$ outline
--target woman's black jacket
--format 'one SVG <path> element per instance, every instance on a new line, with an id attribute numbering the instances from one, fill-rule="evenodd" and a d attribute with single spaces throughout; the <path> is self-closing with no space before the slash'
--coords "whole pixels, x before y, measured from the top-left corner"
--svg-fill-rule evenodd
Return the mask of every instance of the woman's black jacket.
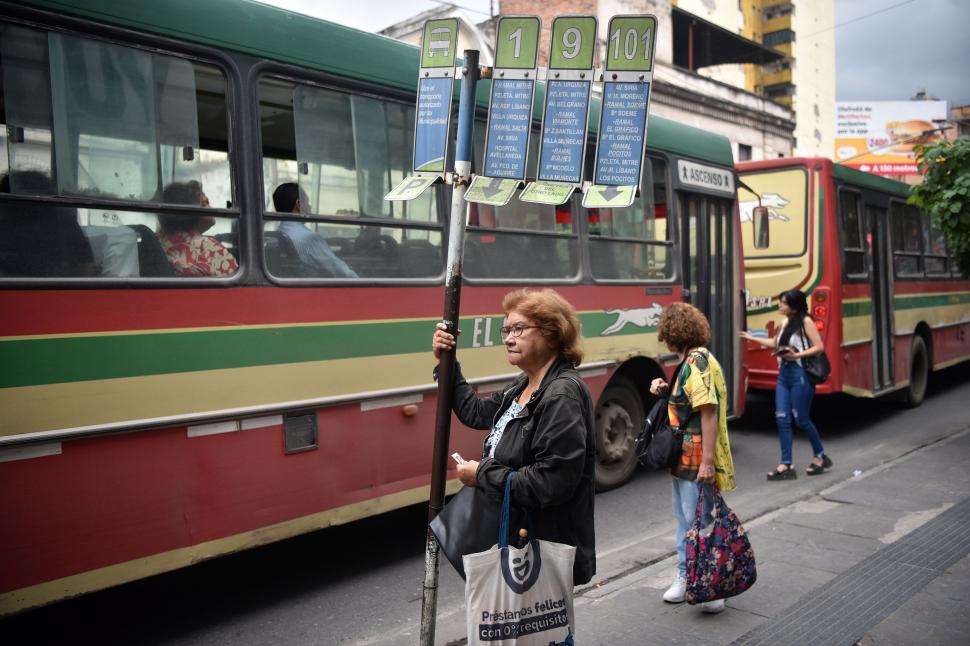
<path id="1" fill-rule="evenodd" d="M 522 411 L 508 423 L 494 453 L 494 458 L 483 457 L 477 471 L 477 485 L 499 501 L 503 498 L 506 477 L 511 470 L 515 471 L 511 491 L 511 504 L 532 511 L 534 532 L 537 538 L 577 546 L 573 584 L 587 583 L 595 573 L 594 498 L 594 448 L 592 405 L 589 391 L 570 362 L 560 356 L 549 369 L 542 382 Z M 502 391 L 481 400 L 462 375 L 457 365 L 453 409 L 460 421 L 471 428 L 490 430 L 500 415 L 527 386 L 527 377 L 523 374 Z"/>

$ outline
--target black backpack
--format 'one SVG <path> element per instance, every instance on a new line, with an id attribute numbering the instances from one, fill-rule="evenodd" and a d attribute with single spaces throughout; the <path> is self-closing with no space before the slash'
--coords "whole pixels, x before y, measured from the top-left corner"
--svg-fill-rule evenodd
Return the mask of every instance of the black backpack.
<path id="1" fill-rule="evenodd" d="M 674 429 L 669 425 L 668 408 L 668 397 L 659 397 L 644 420 L 642 429 L 635 442 L 635 452 L 640 464 L 652 469 L 663 469 L 673 467 L 681 457 L 683 434 L 680 430 Z M 673 381 L 678 378 L 684 362 L 682 361 L 673 375 Z"/>

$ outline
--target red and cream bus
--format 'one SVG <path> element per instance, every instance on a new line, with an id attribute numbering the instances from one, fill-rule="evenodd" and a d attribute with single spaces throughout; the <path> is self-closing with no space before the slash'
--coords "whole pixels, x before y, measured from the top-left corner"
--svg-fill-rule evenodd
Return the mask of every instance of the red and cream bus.
<path id="1" fill-rule="evenodd" d="M 792 158 L 739 163 L 739 202 L 745 258 L 747 328 L 754 334 L 774 336 L 779 319 L 776 296 L 786 289 L 797 288 L 805 291 L 833 369 L 828 380 L 817 387 L 819 393 L 842 392 L 859 397 L 874 397 L 893 393 L 914 407 L 923 401 L 929 372 L 970 359 L 970 285 L 948 254 L 945 237 L 939 227 L 917 208 L 906 204 L 908 185 L 835 164 L 825 158 Z M 749 387 L 774 390 L 778 365 L 767 349 L 748 344 Z M 755 233 L 754 208 L 760 204 L 769 210 Z"/>
<path id="2" fill-rule="evenodd" d="M 119 2 L 112 0 L 32 0 L 0 4 L 0 78 L 3 84 L 0 172 L 0 504 L 0 615 L 195 563 L 200 560 L 424 501 L 428 499 L 435 405 L 430 338 L 442 310 L 448 192 L 442 185 L 407 205 L 382 200 L 410 168 L 419 50 L 403 43 L 242 0 Z M 731 147 L 725 138 L 653 117 L 641 196 L 631 209 L 586 211 L 575 201 L 558 210 L 515 200 L 508 208 L 472 210 L 468 223 L 459 355 L 466 375 L 481 393 L 502 387 L 512 376 L 499 336 L 502 294 L 519 286 L 552 286 L 578 308 L 587 342 L 583 373 L 596 399 L 597 485 L 605 489 L 627 481 L 636 465 L 632 444 L 648 403 L 647 384 L 677 362 L 657 341 L 656 324 L 665 304 L 689 298 L 711 316 L 718 335 L 711 343 L 732 388 L 731 414 L 742 413 L 744 377 L 736 332 L 743 316 L 741 258 Z M 161 222 L 186 221 L 196 228 L 221 275 L 177 275 L 160 230 Z M 290 181 L 306 194 L 298 213 L 275 211 L 271 195 Z M 308 262 L 307 249 L 294 243 L 293 228 L 341 265 L 340 276 Z M 455 424 L 451 449 L 474 456 L 484 436 Z M 488 87 L 482 84 L 478 132 L 482 136 Z"/>

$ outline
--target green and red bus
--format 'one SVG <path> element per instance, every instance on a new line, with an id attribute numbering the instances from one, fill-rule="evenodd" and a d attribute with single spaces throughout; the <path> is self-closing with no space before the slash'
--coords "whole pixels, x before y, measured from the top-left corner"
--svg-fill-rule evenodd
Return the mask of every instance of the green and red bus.
<path id="1" fill-rule="evenodd" d="M 244 0 L 30 0 L 0 4 L 3 156 L 0 165 L 0 477 L 0 614 L 7 614 L 299 534 L 428 500 L 435 404 L 429 339 L 442 310 L 449 190 L 441 184 L 407 205 L 382 200 L 410 169 L 419 50 L 406 44 Z M 732 388 L 731 414 L 742 413 L 745 378 L 737 333 L 743 316 L 741 254 L 731 148 L 726 138 L 652 117 L 641 198 L 629 209 L 585 211 L 576 200 L 558 209 L 516 201 L 508 207 L 469 210 L 459 352 L 464 371 L 480 393 L 499 388 L 512 377 L 499 336 L 502 294 L 521 286 L 552 286 L 574 304 L 581 315 L 587 351 L 581 370 L 596 399 L 597 485 L 607 489 L 627 480 L 636 466 L 632 443 L 642 421 L 650 378 L 669 373 L 676 359 L 657 342 L 656 323 L 665 304 L 688 298 L 709 314 L 717 334 L 712 344 Z M 159 235 L 160 222 L 189 221 L 212 254 L 222 258 L 221 275 L 177 275 Z M 287 223 L 312 232 L 350 271 L 337 276 L 310 264 L 286 231 Z M 304 190 L 299 213 L 277 212 L 270 196 L 288 181 Z M 471 456 L 481 448 L 482 435 L 454 424 L 452 448 Z M 172 185 L 204 191 L 209 205 L 176 199 Z M 478 136 L 482 135 L 489 84 L 481 83 Z"/>
<path id="2" fill-rule="evenodd" d="M 819 393 L 840 392 L 859 397 L 893 396 L 915 406 L 922 402 L 930 372 L 970 359 L 970 286 L 948 253 L 946 239 L 938 225 L 916 207 L 906 204 L 909 185 L 833 163 L 826 158 L 790 158 L 739 163 L 739 202 L 743 232 L 747 325 L 751 333 L 774 337 L 779 319 L 776 296 L 792 287 L 804 290 L 833 368 L 829 379 L 817 387 Z M 777 376 L 777 360 L 764 347 L 748 344 L 749 387 L 773 390 Z M 769 209 L 755 236 L 754 208 L 760 205 Z"/>

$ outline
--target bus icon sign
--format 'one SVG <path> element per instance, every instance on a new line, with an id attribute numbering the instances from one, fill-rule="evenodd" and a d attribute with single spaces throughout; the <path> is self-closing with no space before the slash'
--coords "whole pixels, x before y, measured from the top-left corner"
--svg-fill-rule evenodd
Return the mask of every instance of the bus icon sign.
<path id="1" fill-rule="evenodd" d="M 421 68 L 454 68 L 457 51 L 458 20 L 454 18 L 429 20 L 425 23 L 422 42 L 422 53 Z"/>
<path id="2" fill-rule="evenodd" d="M 446 57 L 451 49 L 451 30 L 448 28 L 436 28 L 430 31 L 430 38 L 428 48 L 428 58 L 432 57 L 436 54 L 441 54 Z"/>

